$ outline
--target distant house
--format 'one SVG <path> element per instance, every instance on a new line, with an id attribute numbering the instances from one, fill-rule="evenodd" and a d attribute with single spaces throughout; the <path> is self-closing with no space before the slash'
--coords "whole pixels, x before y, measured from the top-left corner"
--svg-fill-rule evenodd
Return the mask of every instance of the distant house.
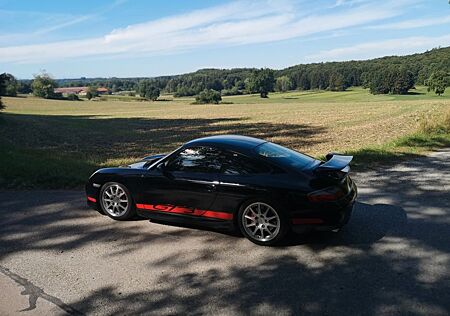
<path id="1" fill-rule="evenodd" d="M 110 94 L 110 90 L 108 88 L 100 87 L 96 89 L 98 90 L 97 91 L 99 95 L 106 94 Z"/>
<path id="2" fill-rule="evenodd" d="M 74 94 L 82 96 L 86 95 L 87 91 L 88 91 L 89 87 L 64 87 L 60 88 L 57 88 L 53 91 L 56 93 L 60 93 L 65 95 Z M 107 94 L 110 94 L 110 90 L 108 88 L 100 87 L 96 89 L 99 95 Z"/>
<path id="3" fill-rule="evenodd" d="M 57 88 L 53 91 L 56 93 L 59 93 L 67 95 L 69 94 L 84 95 L 85 95 L 88 89 L 88 87 L 64 87 L 62 88 Z"/>

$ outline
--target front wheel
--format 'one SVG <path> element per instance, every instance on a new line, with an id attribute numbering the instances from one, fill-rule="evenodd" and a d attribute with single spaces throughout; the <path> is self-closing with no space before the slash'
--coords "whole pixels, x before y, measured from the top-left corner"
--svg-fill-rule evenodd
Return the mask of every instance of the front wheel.
<path id="1" fill-rule="evenodd" d="M 288 225 L 284 215 L 275 208 L 272 203 L 268 203 L 260 201 L 252 201 L 252 202 L 244 204 L 239 211 L 238 220 L 239 227 L 242 233 L 251 241 L 256 244 L 269 246 L 280 242 L 285 236 L 288 231 Z"/>
<path id="2" fill-rule="evenodd" d="M 131 196 L 127 188 L 123 185 L 119 183 L 113 182 L 109 182 L 104 185 L 101 190 L 100 195 L 100 204 L 103 211 L 110 217 L 116 220 L 126 220 L 132 218 L 135 214 L 135 210 Z"/>

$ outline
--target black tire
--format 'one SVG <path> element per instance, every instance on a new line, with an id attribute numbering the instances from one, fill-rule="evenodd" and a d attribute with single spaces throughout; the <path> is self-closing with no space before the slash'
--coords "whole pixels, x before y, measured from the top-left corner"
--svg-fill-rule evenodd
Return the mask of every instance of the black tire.
<path id="1" fill-rule="evenodd" d="M 129 191 L 123 184 L 116 182 L 108 182 L 103 185 L 100 192 L 99 197 L 99 202 L 102 212 L 115 220 L 127 220 L 132 218 L 136 216 L 136 211 L 135 206 L 133 200 Z M 113 195 L 115 191 L 117 196 L 109 199 L 108 194 Z M 125 196 L 128 203 L 122 202 Z M 111 201 L 109 203 L 108 199 Z"/>
<path id="2" fill-rule="evenodd" d="M 280 211 L 281 207 L 274 202 L 262 199 L 253 199 L 242 204 L 238 212 L 237 224 L 242 234 L 253 243 L 264 246 L 272 246 L 280 243 L 284 239 L 290 228 L 286 215 Z M 253 210 L 258 210 L 258 205 L 260 205 L 260 215 L 253 212 L 255 219 L 251 220 L 244 216 L 251 214 Z M 267 225 L 275 225 L 276 221 L 277 219 L 279 224 L 278 228 L 270 227 Z M 247 226 L 251 225 L 254 221 L 256 225 L 245 228 L 244 225 Z M 267 216 L 261 216 L 268 208 Z M 255 227 L 255 232 L 252 234 L 252 227 Z M 275 219 L 269 219 L 276 215 Z M 259 224 L 260 228 L 256 228 Z M 267 238 L 265 238 L 265 234 L 267 234 Z M 273 234 L 269 235 L 270 231 Z M 269 217 L 269 211 L 271 215 Z"/>

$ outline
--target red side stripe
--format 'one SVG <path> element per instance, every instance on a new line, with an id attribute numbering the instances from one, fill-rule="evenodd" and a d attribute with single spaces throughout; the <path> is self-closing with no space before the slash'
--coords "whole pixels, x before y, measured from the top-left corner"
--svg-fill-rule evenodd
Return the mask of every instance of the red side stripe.
<path id="1" fill-rule="evenodd" d="M 229 213 L 220 212 L 210 211 L 206 211 L 202 216 L 206 217 L 215 218 L 226 220 L 232 220 L 233 218 L 233 214 Z"/>
<path id="2" fill-rule="evenodd" d="M 86 198 L 90 201 L 95 203 L 96 201 L 96 199 L 92 197 L 87 196 L 89 197 Z"/>
<path id="3" fill-rule="evenodd" d="M 233 220 L 233 214 L 229 213 L 212 211 L 208 210 L 202 210 L 183 207 L 168 205 L 158 205 L 140 204 L 136 204 L 137 209 L 152 211 L 166 212 L 179 214 L 183 214 L 195 216 L 213 218 L 227 220 Z"/>
<path id="4" fill-rule="evenodd" d="M 292 218 L 292 223 L 295 224 L 322 224 L 324 221 L 322 219 L 318 218 L 294 218 L 293 220 Z"/>

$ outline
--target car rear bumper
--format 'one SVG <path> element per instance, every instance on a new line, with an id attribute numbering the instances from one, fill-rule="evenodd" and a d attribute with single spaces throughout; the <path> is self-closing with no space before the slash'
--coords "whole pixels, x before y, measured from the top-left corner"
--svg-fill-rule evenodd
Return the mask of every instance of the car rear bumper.
<path id="1" fill-rule="evenodd" d="M 303 218 L 300 220 L 294 218 L 292 222 L 292 230 L 297 233 L 302 233 L 308 231 L 314 230 L 323 231 L 329 231 L 341 228 L 342 227 L 347 224 L 351 217 L 353 211 L 354 203 L 353 203 L 341 209 L 337 210 L 331 210 L 325 213 L 335 213 L 333 214 L 326 214 L 314 215 L 314 217 Z"/>
<path id="2" fill-rule="evenodd" d="M 334 202 L 325 204 L 314 209 L 308 211 L 294 212 L 291 219 L 292 229 L 295 232 L 304 232 L 310 230 L 318 230 L 327 231 L 341 228 L 342 227 L 347 224 L 350 219 L 357 196 L 357 186 L 351 181 L 351 189 L 347 195 L 339 200 Z"/>

